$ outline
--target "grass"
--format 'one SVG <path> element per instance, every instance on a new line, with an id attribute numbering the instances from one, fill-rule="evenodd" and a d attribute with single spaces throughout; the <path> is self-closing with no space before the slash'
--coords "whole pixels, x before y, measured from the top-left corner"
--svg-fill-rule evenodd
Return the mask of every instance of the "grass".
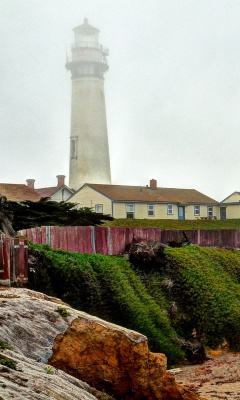
<path id="1" fill-rule="evenodd" d="M 0 349 L 8 349 L 13 350 L 13 347 L 7 344 L 5 341 L 1 340 L 0 341 Z"/>
<path id="2" fill-rule="evenodd" d="M 101 226 L 114 227 L 139 228 L 144 228 L 142 227 L 151 228 L 160 228 L 172 230 L 195 230 L 199 229 L 203 230 L 228 229 L 240 229 L 240 219 L 218 220 L 178 220 L 156 219 L 115 219 L 112 221 L 107 221 Z"/>
<path id="3" fill-rule="evenodd" d="M 18 369 L 17 368 L 15 362 L 14 362 L 11 360 L 7 358 L 0 358 L 0 365 L 2 365 L 14 370 Z"/>

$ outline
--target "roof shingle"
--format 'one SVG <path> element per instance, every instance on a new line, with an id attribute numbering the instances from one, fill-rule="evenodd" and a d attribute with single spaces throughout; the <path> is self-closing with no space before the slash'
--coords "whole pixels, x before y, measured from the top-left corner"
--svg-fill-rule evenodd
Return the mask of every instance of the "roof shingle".
<path id="1" fill-rule="evenodd" d="M 161 188 L 153 189 L 149 187 L 133 186 L 117 185 L 95 184 L 88 184 L 89 186 L 115 201 L 131 201 L 154 202 L 166 202 L 186 204 L 192 204 L 190 203 L 198 204 L 209 203 L 218 204 L 217 201 L 209 197 L 194 189 Z"/>
<path id="2" fill-rule="evenodd" d="M 4 196 L 10 201 L 22 201 L 27 200 L 34 201 L 38 201 L 41 199 L 41 195 L 38 193 L 33 189 L 23 184 L 12 184 L 0 183 L 0 196 Z"/>

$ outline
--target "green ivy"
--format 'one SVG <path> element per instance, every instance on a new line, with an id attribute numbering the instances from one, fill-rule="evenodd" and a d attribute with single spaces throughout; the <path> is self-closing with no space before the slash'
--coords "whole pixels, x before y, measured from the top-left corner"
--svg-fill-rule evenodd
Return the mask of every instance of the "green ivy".
<path id="1" fill-rule="evenodd" d="M 227 340 L 232 350 L 240 350 L 240 286 L 239 282 L 240 260 L 240 253 L 236 251 L 222 250 L 202 248 L 197 246 L 188 246 L 178 249 L 166 249 L 165 252 L 170 267 L 169 274 L 174 280 L 174 297 L 181 308 L 188 317 L 188 320 L 185 325 L 189 324 L 190 328 L 195 328 L 198 340 L 211 347 L 215 347 Z"/>
<path id="2" fill-rule="evenodd" d="M 31 244 L 30 249 L 31 254 L 38 259 L 36 271 L 30 280 L 35 289 L 59 297 L 74 307 L 85 312 L 92 314 L 111 322 L 139 332 L 147 336 L 149 341 L 149 346 L 152 351 L 165 353 L 168 358 L 169 365 L 175 364 L 183 359 L 183 353 L 174 340 L 177 336 L 171 325 L 168 317 L 162 311 L 158 304 L 154 301 L 141 281 L 140 277 L 133 271 L 128 261 L 122 257 L 72 253 L 61 250 L 52 250 L 47 246 Z M 43 280 L 47 284 L 44 288 L 42 284 Z"/>

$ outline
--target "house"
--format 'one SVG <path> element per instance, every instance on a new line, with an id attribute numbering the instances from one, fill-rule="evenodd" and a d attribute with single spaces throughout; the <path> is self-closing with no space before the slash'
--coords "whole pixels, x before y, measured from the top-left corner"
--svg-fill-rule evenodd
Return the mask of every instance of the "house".
<path id="1" fill-rule="evenodd" d="M 193 189 L 184 189 L 162 188 L 157 187 L 157 181 L 152 179 L 149 186 L 142 187 L 138 186 L 113 185 L 105 184 L 94 184 L 86 183 L 67 200 L 76 203 L 80 207 L 90 207 L 96 212 L 108 214 L 115 218 L 158 219 L 186 219 L 190 220 L 198 218 L 219 218 L 219 203 L 215 200 Z"/>
<path id="2" fill-rule="evenodd" d="M 223 219 L 239 219 L 240 217 L 240 192 L 236 191 L 230 195 L 222 201 L 220 203 L 220 218 Z"/>
<path id="3" fill-rule="evenodd" d="M 71 196 L 72 196 L 75 191 L 67 186 L 65 184 L 65 175 L 57 175 L 57 186 L 51 187 L 47 187 L 35 189 L 36 192 L 42 197 L 47 197 L 54 201 L 58 202 L 65 201 Z M 29 187 L 33 188 L 34 190 L 34 184 L 35 180 L 33 179 L 28 179 L 27 182 Z"/>
<path id="4" fill-rule="evenodd" d="M 41 195 L 35 191 L 35 190 L 28 186 L 24 184 L 16 184 L 0 183 L 0 196 L 5 196 L 9 201 L 13 201 L 20 202 L 26 200 L 34 201 L 39 201 L 41 197 Z"/>

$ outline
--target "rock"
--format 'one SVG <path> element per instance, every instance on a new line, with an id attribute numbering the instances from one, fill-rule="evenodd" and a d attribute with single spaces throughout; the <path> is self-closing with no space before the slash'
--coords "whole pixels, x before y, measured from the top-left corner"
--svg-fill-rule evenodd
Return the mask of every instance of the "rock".
<path id="1" fill-rule="evenodd" d="M 135 332 L 124 329 L 88 316 L 88 319 L 80 317 L 72 322 L 70 326 L 64 334 L 58 336 L 55 341 L 53 350 L 53 354 L 48 363 L 54 366 L 61 369 L 87 382 L 92 386 L 105 391 L 115 397 L 120 398 L 132 399 L 191 400 L 197 399 L 198 397 L 176 384 L 173 377 L 166 372 L 166 359 L 165 355 L 151 353 L 148 349 L 146 337 Z"/>
<path id="2" fill-rule="evenodd" d="M 182 369 L 180 368 L 174 368 L 166 371 L 171 375 L 174 376 L 180 373 L 181 371 L 182 373 Z"/>
<path id="3" fill-rule="evenodd" d="M 19 353 L 10 357 L 20 357 L 17 365 L 22 371 L 23 376 L 28 379 L 27 383 L 31 389 L 34 384 L 34 378 L 24 365 L 24 357 L 32 358 L 30 369 L 36 370 L 39 375 L 40 383 L 36 385 L 37 389 L 50 394 L 48 398 L 63 400 L 79 398 L 84 399 L 85 394 L 79 394 L 75 396 L 74 388 L 72 397 L 66 394 L 62 394 L 62 382 L 59 391 L 56 387 L 58 374 L 53 375 L 39 374 L 39 367 L 42 372 L 47 361 L 54 367 L 86 382 L 97 389 L 93 393 L 96 397 L 101 398 L 98 390 L 103 391 L 118 398 L 132 399 L 167 400 L 198 400 L 197 396 L 184 388 L 177 385 L 173 377 L 166 372 L 166 355 L 151 353 L 148 349 L 147 338 L 141 334 L 107 322 L 71 308 L 60 301 L 30 290 L 11 288 L 0 293 L 0 339 L 4 340 L 14 347 Z M 17 392 L 22 381 L 16 381 L 20 374 L 15 371 L 11 370 L 12 382 Z M 68 311 L 67 317 L 63 317 L 57 310 L 59 303 Z M 32 397 L 23 394 L 17 398 L 46 399 L 34 393 Z M 44 385 L 42 377 L 54 389 L 38 389 Z M 86 385 L 69 376 L 69 382 L 80 382 L 79 386 Z M 4 400 L 11 397 L 6 397 L 6 388 L 0 388 L 0 392 L 5 394 Z M 60 377 L 64 376 L 62 371 Z"/>
<path id="4" fill-rule="evenodd" d="M 0 357 L 7 357 L 13 361 L 17 367 L 17 371 L 0 365 L 0 399 L 3 400 L 16 399 L 47 400 L 51 399 L 52 400 L 96 400 L 96 398 L 93 394 L 98 394 L 98 398 L 106 398 L 102 392 L 100 397 L 97 392 L 87 384 L 61 371 L 52 368 L 51 373 L 47 373 L 49 367 L 42 363 L 39 363 L 13 351 L 8 350 L 0 351 Z"/>

